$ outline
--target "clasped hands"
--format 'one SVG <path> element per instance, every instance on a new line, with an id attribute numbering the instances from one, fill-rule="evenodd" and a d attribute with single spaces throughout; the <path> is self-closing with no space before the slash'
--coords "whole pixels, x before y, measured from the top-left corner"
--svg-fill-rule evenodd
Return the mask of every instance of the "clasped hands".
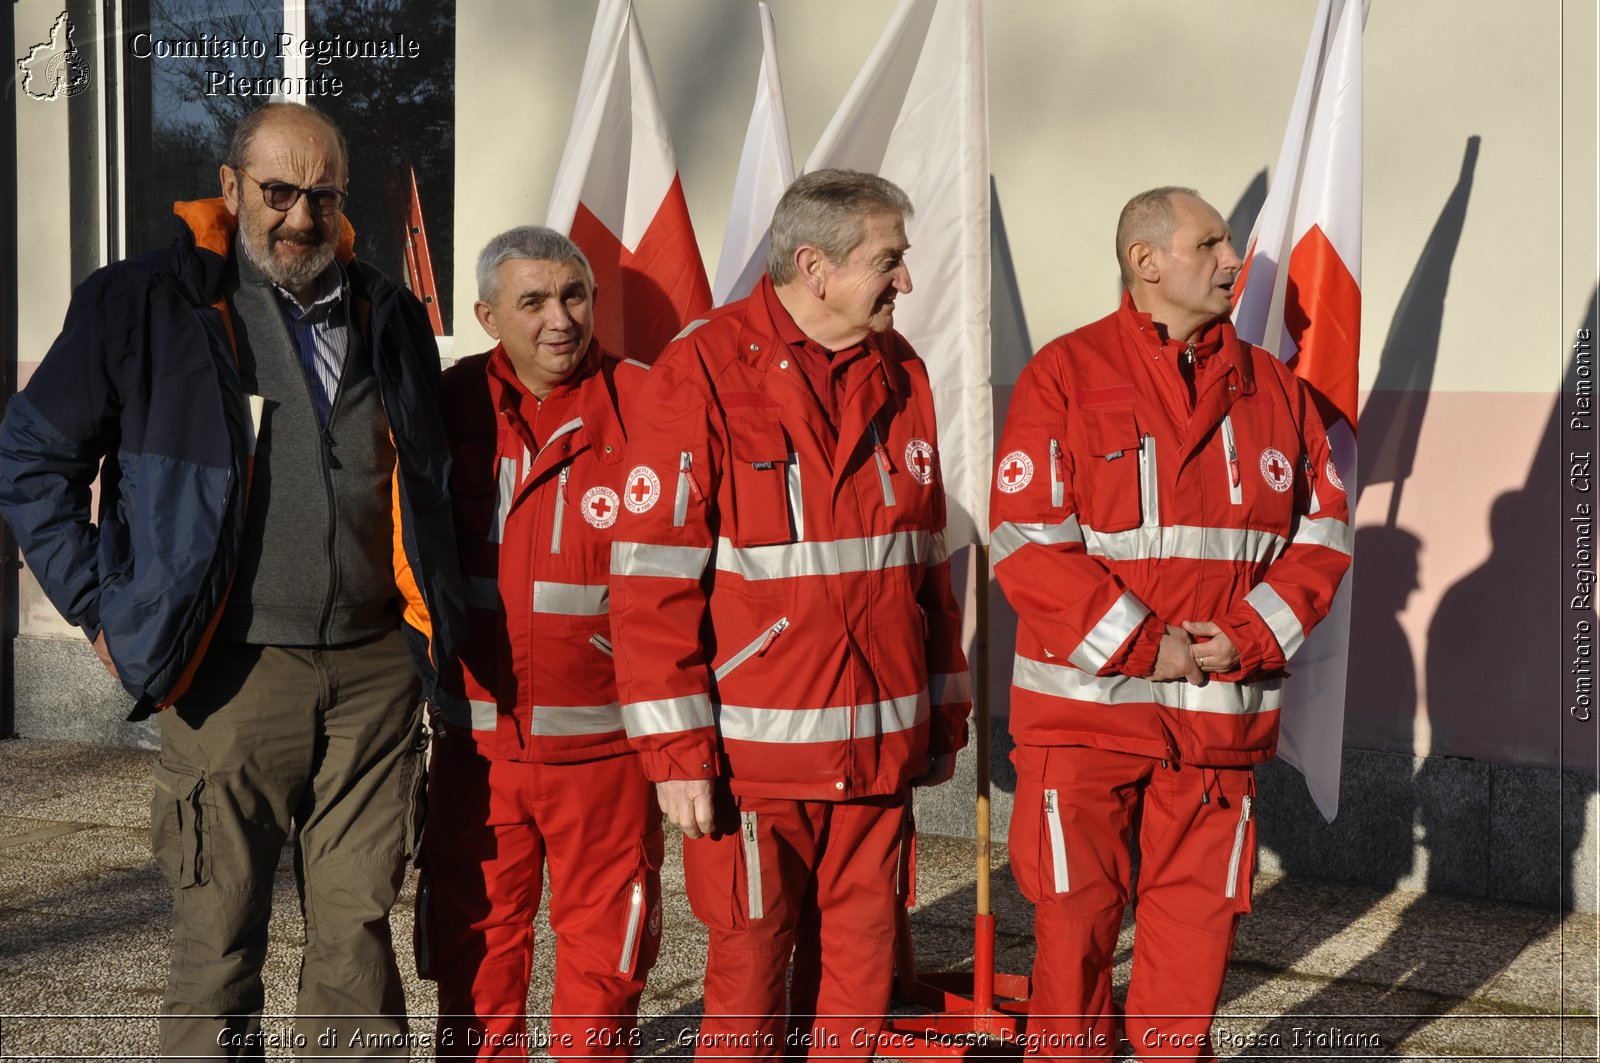
<path id="1" fill-rule="evenodd" d="M 1192 685 L 1201 686 L 1207 681 L 1207 673 L 1222 673 L 1236 670 L 1240 662 L 1239 651 L 1225 632 L 1211 621 L 1185 621 L 1181 626 L 1168 624 L 1161 640 L 1154 668 L 1148 677 L 1153 681 L 1185 680 Z"/>

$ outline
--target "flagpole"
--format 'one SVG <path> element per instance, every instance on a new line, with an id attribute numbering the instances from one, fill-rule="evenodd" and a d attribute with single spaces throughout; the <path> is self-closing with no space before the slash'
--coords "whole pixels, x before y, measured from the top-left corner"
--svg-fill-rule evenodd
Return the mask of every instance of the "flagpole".
<path id="1" fill-rule="evenodd" d="M 976 602 L 976 628 L 974 642 L 974 715 L 976 767 L 977 837 L 976 923 L 975 927 L 973 1007 L 976 1014 L 985 1015 L 993 1009 L 995 925 L 991 907 L 991 806 L 989 644 L 989 595 L 990 573 L 987 544 L 979 543 L 974 546 L 973 560 Z"/>

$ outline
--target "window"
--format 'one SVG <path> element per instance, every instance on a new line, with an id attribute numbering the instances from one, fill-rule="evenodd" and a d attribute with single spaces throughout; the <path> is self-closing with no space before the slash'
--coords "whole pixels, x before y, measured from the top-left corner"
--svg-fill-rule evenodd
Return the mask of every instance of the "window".
<path id="1" fill-rule="evenodd" d="M 172 202 L 219 195 L 217 171 L 233 129 L 243 117 L 285 87 L 328 114 L 344 131 L 350 154 L 350 198 L 345 212 L 357 234 L 357 252 L 363 259 L 404 282 L 438 309 L 440 323 L 449 323 L 453 257 L 455 5 L 415 0 L 127 0 L 122 9 L 121 73 L 125 163 L 119 168 L 125 255 L 165 246 L 173 237 Z"/>

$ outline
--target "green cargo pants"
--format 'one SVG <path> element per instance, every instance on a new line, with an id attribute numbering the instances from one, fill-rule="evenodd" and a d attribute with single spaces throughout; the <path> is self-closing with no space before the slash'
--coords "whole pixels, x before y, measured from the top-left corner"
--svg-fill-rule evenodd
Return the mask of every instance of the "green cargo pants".
<path id="1" fill-rule="evenodd" d="M 263 1050 L 293 1047 L 294 1055 L 405 1056 L 405 1015 L 405 1001 L 387 920 L 419 833 L 423 746 L 418 680 L 401 634 L 397 631 L 368 642 L 333 648 L 293 648 L 217 643 L 207 654 L 190 689 L 173 708 L 160 714 L 162 749 L 155 773 L 152 830 L 156 860 L 174 892 L 173 951 L 161 1025 L 162 1055 L 238 1059 L 262 1058 Z M 262 967 L 266 957 L 273 876 L 291 826 L 295 829 L 294 865 L 305 927 L 295 1029 L 262 1027 Z"/>

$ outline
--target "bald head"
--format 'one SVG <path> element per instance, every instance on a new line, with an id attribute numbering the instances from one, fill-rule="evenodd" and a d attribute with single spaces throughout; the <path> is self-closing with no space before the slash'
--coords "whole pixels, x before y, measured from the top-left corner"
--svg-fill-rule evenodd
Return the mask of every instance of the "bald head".
<path id="1" fill-rule="evenodd" d="M 338 167 L 342 173 L 348 174 L 348 153 L 343 135 L 331 118 L 311 106 L 297 103 L 270 103 L 252 112 L 244 118 L 236 128 L 230 142 L 225 160 L 226 165 L 233 168 L 248 167 L 250 163 L 250 154 L 255 141 L 264 128 L 287 132 L 319 132 L 327 137 L 336 148 Z"/>
<path id="2" fill-rule="evenodd" d="M 1173 197 L 1185 196 L 1200 200 L 1200 196 L 1194 189 L 1180 186 L 1163 186 L 1140 193 L 1128 201 L 1120 214 L 1116 232 L 1116 251 L 1123 285 L 1132 289 L 1135 278 L 1127 253 L 1131 245 L 1141 242 L 1170 251 L 1172 237 L 1177 225 L 1177 212 Z"/>

